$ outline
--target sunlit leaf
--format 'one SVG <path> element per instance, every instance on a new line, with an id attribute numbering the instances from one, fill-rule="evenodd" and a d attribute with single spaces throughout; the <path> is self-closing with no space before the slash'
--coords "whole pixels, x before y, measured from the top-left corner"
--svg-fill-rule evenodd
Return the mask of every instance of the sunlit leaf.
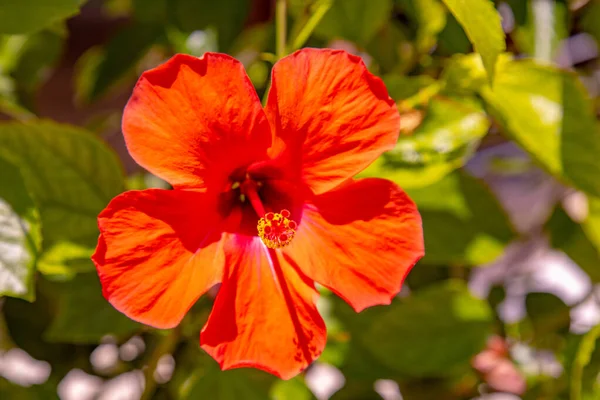
<path id="1" fill-rule="evenodd" d="M 446 376 L 459 369 L 468 367 L 472 357 L 485 347 L 488 336 L 491 332 L 493 321 L 492 312 L 487 302 L 473 297 L 464 283 L 459 281 L 446 281 L 415 292 L 408 297 L 392 304 L 368 326 L 364 326 L 364 333 L 361 337 L 362 342 L 371 353 L 388 366 L 408 376 Z"/>
<path id="2" fill-rule="evenodd" d="M 458 57 L 445 74 L 445 79 L 449 88 L 479 91 L 503 130 L 547 170 L 557 177 L 594 196 L 600 196 L 600 166 L 595 155 L 600 154 L 600 132 L 587 93 L 575 75 L 549 66 L 541 66 L 529 60 L 513 61 L 506 57 L 500 59 L 496 78 L 493 89 L 484 83 L 481 78 L 483 71 L 481 64 L 472 56 Z"/>
<path id="3" fill-rule="evenodd" d="M 23 33 L 29 33 L 40 30 L 54 23 L 78 13 L 80 7 L 84 0 L 3 0 L 0 3 L 0 33 L 12 34 Z"/>
<path id="4" fill-rule="evenodd" d="M 34 282 L 35 266 L 37 254 L 40 249 L 41 242 L 39 213 L 24 184 L 22 176 L 17 167 L 0 157 L 0 292 L 0 296 L 5 296 L 19 297 L 31 301 L 35 298 Z"/>
<path id="5" fill-rule="evenodd" d="M 453 14 L 464 29 L 467 35 L 473 44 L 475 49 L 481 56 L 490 81 L 493 81 L 494 77 L 496 61 L 498 57 L 505 49 L 505 40 L 500 17 L 493 4 L 490 0 L 443 0 Z"/>
<path id="6" fill-rule="evenodd" d="M 424 111 L 423 121 L 417 121 L 417 127 L 411 132 L 401 134 L 395 148 L 386 153 L 361 174 L 365 176 L 377 176 L 392 180 L 396 182 L 405 188 L 422 187 L 434 183 L 465 163 L 474 152 L 481 138 L 487 133 L 490 123 L 479 100 L 472 97 L 443 97 L 439 96 L 432 99 Z M 407 112 L 402 120 L 403 124 L 407 123 L 411 115 Z"/>
<path id="7" fill-rule="evenodd" d="M 97 275 L 94 273 L 80 274 L 72 280 L 64 283 L 53 283 L 54 291 L 58 297 L 57 314 L 50 326 L 44 333 L 44 339 L 53 342 L 90 343 L 99 343 L 102 338 L 107 335 L 112 335 L 118 338 L 124 338 L 140 329 L 140 325 L 134 322 L 114 309 L 103 296 Z"/>
<path id="8" fill-rule="evenodd" d="M 479 265 L 491 262 L 501 254 L 504 248 L 514 236 L 514 232 L 503 210 L 495 198 L 484 185 L 474 178 L 462 172 L 455 172 L 433 185 L 419 189 L 409 189 L 408 193 L 417 204 L 423 220 L 426 253 L 422 263 L 440 264 Z"/>
<path id="9" fill-rule="evenodd" d="M 62 245 L 66 242 L 87 247 L 90 255 L 96 243 L 98 235 L 96 217 L 114 196 L 123 191 L 124 187 L 123 171 L 114 153 L 103 143 L 90 133 L 79 128 L 48 122 L 35 122 L 27 124 L 9 123 L 0 124 L 0 156 L 5 157 L 19 167 L 27 187 L 39 207 L 42 224 L 42 232 L 44 239 L 44 251 L 49 251 L 56 245 Z M 56 253 L 53 258 L 56 262 Z M 92 267 L 91 260 L 88 265 Z"/>

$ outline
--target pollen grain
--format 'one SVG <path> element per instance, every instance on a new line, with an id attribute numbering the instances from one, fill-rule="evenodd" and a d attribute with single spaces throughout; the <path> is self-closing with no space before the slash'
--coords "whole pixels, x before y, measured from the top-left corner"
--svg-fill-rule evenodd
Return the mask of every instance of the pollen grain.
<path id="1" fill-rule="evenodd" d="M 258 235 L 266 246 L 272 249 L 281 248 L 288 245 L 292 240 L 296 232 L 297 225 L 296 222 L 290 219 L 291 215 L 289 211 L 284 209 L 279 213 L 268 212 L 259 220 L 257 225 Z"/>

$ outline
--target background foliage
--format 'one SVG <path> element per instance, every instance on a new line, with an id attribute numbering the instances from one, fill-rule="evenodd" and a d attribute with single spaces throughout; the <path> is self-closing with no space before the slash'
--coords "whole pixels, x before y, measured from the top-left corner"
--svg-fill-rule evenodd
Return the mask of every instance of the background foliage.
<path id="1" fill-rule="evenodd" d="M 385 177 L 399 183 L 417 202 L 423 218 L 427 256 L 413 269 L 401 294 L 389 307 L 376 307 L 357 314 L 325 290 L 319 305 L 328 325 L 328 345 L 320 360 L 301 376 L 284 382 L 256 370 L 223 371 L 198 348 L 198 334 L 209 312 L 214 295 L 201 299 L 177 330 L 159 331 L 134 323 L 114 310 L 103 298 L 90 256 L 97 240 L 96 216 L 112 197 L 127 189 L 167 186 L 135 165 L 125 150 L 120 130 L 121 111 L 139 74 L 180 51 L 199 56 L 208 51 L 228 52 L 243 62 L 260 96 L 265 93 L 276 50 L 275 3 L 267 0 L 0 0 L 0 399 L 198 399 L 400 399 L 470 399 L 499 392 L 525 399 L 599 399 L 600 393 L 600 133 L 598 127 L 600 1 L 589 0 L 287 0 L 287 53 L 304 46 L 342 48 L 363 57 L 372 72 L 383 78 L 402 115 L 402 135 L 394 149 L 384 155 L 360 175 Z"/>

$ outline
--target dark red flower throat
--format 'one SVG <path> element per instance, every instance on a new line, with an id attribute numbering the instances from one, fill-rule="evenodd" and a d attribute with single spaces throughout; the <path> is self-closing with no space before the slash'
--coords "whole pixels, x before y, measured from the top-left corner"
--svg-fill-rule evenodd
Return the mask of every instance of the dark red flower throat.
<path id="1" fill-rule="evenodd" d="M 291 243 L 301 218 L 301 209 L 304 196 L 300 184 L 296 184 L 291 180 L 285 179 L 281 169 L 275 167 L 269 162 L 258 162 L 245 167 L 237 169 L 230 177 L 224 192 L 220 196 L 221 212 L 224 218 L 231 218 L 235 221 L 240 217 L 236 232 L 251 236 L 259 236 L 267 247 L 274 249 L 283 247 Z"/>

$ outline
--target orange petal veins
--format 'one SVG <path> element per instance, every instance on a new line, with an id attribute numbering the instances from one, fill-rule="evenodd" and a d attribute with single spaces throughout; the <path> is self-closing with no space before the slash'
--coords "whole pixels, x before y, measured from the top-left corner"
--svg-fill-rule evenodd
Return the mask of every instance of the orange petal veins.
<path id="1" fill-rule="evenodd" d="M 144 73 L 140 78 L 124 111 L 122 127 L 128 149 L 133 158 L 143 167 L 177 187 L 192 187 L 196 188 L 222 184 L 236 168 L 264 158 L 271 141 L 270 128 L 258 97 L 240 62 L 224 54 L 207 53 L 201 58 L 179 54 L 160 66 Z"/>
<path id="2" fill-rule="evenodd" d="M 227 240 L 225 249 L 226 261 L 225 276 L 210 317 L 201 334 L 201 346 L 225 369 L 244 367 L 252 367 L 264 370 L 284 379 L 289 379 L 304 369 L 320 355 L 325 345 L 326 337 L 325 325 L 315 306 L 317 294 L 312 282 L 278 257 L 276 251 L 267 249 L 258 237 L 231 236 Z"/>
<path id="3" fill-rule="evenodd" d="M 223 259 L 219 245 L 220 234 L 213 232 L 217 222 L 214 217 L 216 204 L 206 194 L 192 192 L 149 189 L 150 190 L 126 192 L 115 198 L 99 216 L 98 221 L 101 234 L 96 251 L 92 258 L 96 266 L 105 297 L 114 307 L 134 320 L 159 328 L 170 328 L 177 325 L 188 310 L 203 293 L 222 279 Z"/>
<path id="4" fill-rule="evenodd" d="M 317 197 L 313 203 L 305 207 L 302 220 L 293 242 L 283 250 L 286 258 L 295 261 L 300 269 L 310 278 L 330 289 L 344 299 L 357 311 L 378 304 L 389 304 L 391 300 L 400 290 L 404 279 L 412 267 L 424 254 L 424 248 L 421 218 L 414 203 L 398 186 L 389 181 L 381 179 L 362 179 Z"/>
<path id="5" fill-rule="evenodd" d="M 276 63 L 272 72 L 272 84 L 265 110 L 275 135 L 274 148 L 270 151 L 285 159 L 298 173 L 317 195 L 335 187 L 365 168 L 384 152 L 393 148 L 399 135 L 400 117 L 394 101 L 390 98 L 382 81 L 370 73 L 360 58 L 339 50 L 315 49 L 302 49 Z"/>

